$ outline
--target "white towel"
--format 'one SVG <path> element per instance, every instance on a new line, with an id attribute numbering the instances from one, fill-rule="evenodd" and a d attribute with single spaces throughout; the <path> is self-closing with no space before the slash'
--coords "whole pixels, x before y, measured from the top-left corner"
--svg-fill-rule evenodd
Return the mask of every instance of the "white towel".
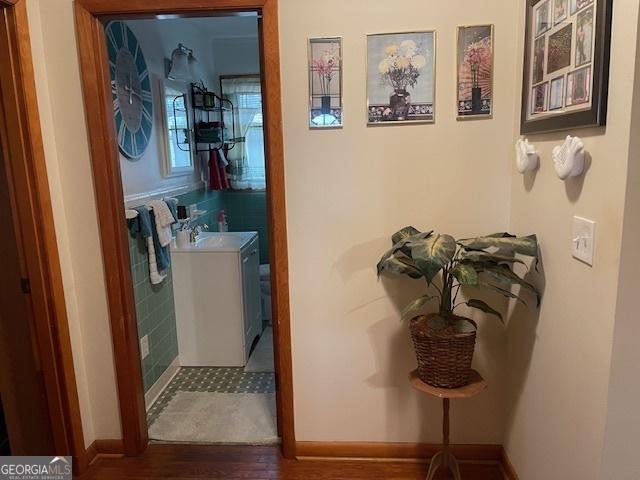
<path id="1" fill-rule="evenodd" d="M 201 180 L 205 186 L 209 185 L 210 178 L 209 173 L 209 151 L 202 151 L 198 153 L 198 159 L 199 163 Z"/>
<path id="2" fill-rule="evenodd" d="M 152 210 L 155 217 L 156 228 L 160 245 L 164 247 L 170 244 L 172 238 L 171 225 L 176 221 L 166 203 L 162 200 L 152 200 L 148 205 Z"/>
<path id="3" fill-rule="evenodd" d="M 158 284 L 162 282 L 166 277 L 166 273 L 162 272 L 158 272 L 156 259 L 155 250 L 152 237 L 147 237 L 147 248 L 148 250 L 149 264 L 150 282 L 153 284 Z"/>
<path id="4" fill-rule="evenodd" d="M 228 161 L 224 152 L 224 149 L 220 148 L 218 151 L 219 155 L 219 163 L 220 167 L 225 167 L 229 165 L 229 161 Z"/>

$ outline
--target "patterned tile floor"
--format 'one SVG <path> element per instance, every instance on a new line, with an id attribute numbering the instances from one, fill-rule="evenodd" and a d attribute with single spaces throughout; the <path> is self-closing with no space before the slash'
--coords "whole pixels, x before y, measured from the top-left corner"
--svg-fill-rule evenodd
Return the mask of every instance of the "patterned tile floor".
<path id="1" fill-rule="evenodd" d="M 236 393 L 258 394 L 265 393 L 275 393 L 275 374 L 270 372 L 248 373 L 241 367 L 182 367 L 147 413 L 147 424 L 151 426 L 178 391 L 195 392 Z"/>

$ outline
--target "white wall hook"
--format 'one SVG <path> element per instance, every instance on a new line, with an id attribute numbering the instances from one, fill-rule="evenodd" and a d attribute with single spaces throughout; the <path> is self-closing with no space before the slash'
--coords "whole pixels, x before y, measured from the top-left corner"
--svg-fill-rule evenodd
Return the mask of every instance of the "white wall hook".
<path id="1" fill-rule="evenodd" d="M 534 170 L 538 167 L 539 161 L 539 157 L 534 145 L 529 143 L 528 139 L 524 138 L 520 138 L 516 143 L 516 164 L 517 170 L 521 173 Z"/>
<path id="2" fill-rule="evenodd" d="M 553 159 L 556 171 L 560 179 L 564 180 L 571 177 L 575 177 L 581 175 L 584 170 L 584 142 L 578 137 L 567 136 L 563 144 L 553 148 Z"/>

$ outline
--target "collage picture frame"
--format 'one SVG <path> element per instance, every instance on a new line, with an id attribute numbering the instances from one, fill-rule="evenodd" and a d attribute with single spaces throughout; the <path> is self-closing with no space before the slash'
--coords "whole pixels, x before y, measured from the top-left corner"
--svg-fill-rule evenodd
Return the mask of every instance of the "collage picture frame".
<path id="1" fill-rule="evenodd" d="M 527 0 L 527 5 L 521 118 L 521 133 L 541 133 L 575 128 L 606 125 L 611 27 L 612 0 Z"/>

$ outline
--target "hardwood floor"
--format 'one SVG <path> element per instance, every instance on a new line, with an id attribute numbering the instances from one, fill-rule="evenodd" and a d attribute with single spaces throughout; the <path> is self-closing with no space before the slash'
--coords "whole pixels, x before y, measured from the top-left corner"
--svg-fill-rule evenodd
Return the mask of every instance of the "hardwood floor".
<path id="1" fill-rule="evenodd" d="M 135 458 L 104 458 L 97 460 L 81 478 L 82 480 L 153 479 L 180 479 L 269 480 L 274 479 L 291 480 L 422 480 L 426 477 L 427 465 L 423 463 L 338 460 L 283 460 L 277 447 L 254 447 L 165 445 L 155 444 L 150 446 L 144 454 Z M 464 480 L 505 480 L 500 468 L 497 464 L 478 463 L 461 465 L 461 473 Z M 436 479 L 447 479 L 447 475 L 442 472 Z"/>

